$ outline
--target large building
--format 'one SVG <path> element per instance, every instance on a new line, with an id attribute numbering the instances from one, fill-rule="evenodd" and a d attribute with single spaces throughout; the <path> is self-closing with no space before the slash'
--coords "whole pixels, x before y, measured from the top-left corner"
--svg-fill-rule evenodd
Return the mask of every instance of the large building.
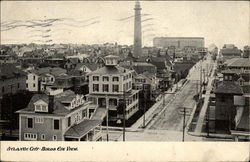
<path id="1" fill-rule="evenodd" d="M 225 44 L 221 50 L 220 48 L 220 52 L 219 52 L 221 56 L 224 61 L 230 59 L 235 58 L 239 58 L 241 57 L 241 53 L 242 53 L 240 49 L 239 49 L 233 44 Z"/>
<path id="2" fill-rule="evenodd" d="M 101 130 L 101 124 L 102 120 L 94 119 L 90 119 L 89 112 L 89 102 L 85 100 L 83 95 L 75 95 L 71 90 L 61 93 L 53 95 L 39 94 L 34 95 L 26 108 L 18 111 L 19 115 L 19 140 L 23 141 L 96 141 L 102 139 Z"/>
<path id="3" fill-rule="evenodd" d="M 105 66 L 90 73 L 89 76 L 89 91 L 88 100 L 92 101 L 96 105 L 98 105 L 99 109 L 104 108 L 108 108 L 109 112 L 109 120 L 115 122 L 123 118 L 123 113 L 118 113 L 118 107 L 119 103 L 125 100 L 127 104 L 126 103 L 125 118 L 127 120 L 134 114 L 138 111 L 138 94 L 139 90 L 132 90 L 132 76 L 133 70 L 126 69 L 117 65 L 118 61 L 118 56 L 109 55 L 105 57 Z"/>
<path id="4" fill-rule="evenodd" d="M 153 39 L 153 46 L 156 47 L 165 47 L 163 48 L 172 47 L 179 48 L 181 49 L 188 46 L 190 47 L 203 48 L 204 48 L 204 38 L 202 37 L 157 37 Z"/>

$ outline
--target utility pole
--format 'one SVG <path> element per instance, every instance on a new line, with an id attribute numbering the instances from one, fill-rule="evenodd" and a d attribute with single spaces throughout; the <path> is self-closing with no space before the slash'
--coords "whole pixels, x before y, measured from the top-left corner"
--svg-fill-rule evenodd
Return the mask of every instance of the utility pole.
<path id="1" fill-rule="evenodd" d="M 125 141 L 125 125 L 126 127 L 125 123 L 125 119 L 126 105 L 125 92 L 124 90 L 123 93 L 123 98 L 124 102 L 123 113 L 123 141 Z"/>
<path id="2" fill-rule="evenodd" d="M 202 65 L 200 65 L 200 86 L 199 99 L 200 99 L 202 92 Z"/>
<path id="3" fill-rule="evenodd" d="M 209 122 L 210 118 L 209 120 L 210 107 L 208 106 L 207 119 L 207 137 L 209 137 Z"/>
<path id="4" fill-rule="evenodd" d="M 184 112 L 183 116 L 184 114 L 183 118 L 184 116 L 183 123 L 183 135 L 182 140 L 184 143 L 185 130 L 185 120 L 186 112 L 186 108 L 184 106 Z"/>
<path id="5" fill-rule="evenodd" d="M 106 125 L 107 137 L 107 141 L 109 141 L 109 124 L 108 126 L 109 118 L 109 104 L 107 94 L 106 97 L 106 107 L 107 111 L 106 120 Z"/>
<path id="6" fill-rule="evenodd" d="M 144 96 L 143 101 L 143 128 L 145 128 L 145 108 L 146 104 L 145 97 L 146 99 L 145 95 L 144 84 L 143 86 L 143 98 Z"/>

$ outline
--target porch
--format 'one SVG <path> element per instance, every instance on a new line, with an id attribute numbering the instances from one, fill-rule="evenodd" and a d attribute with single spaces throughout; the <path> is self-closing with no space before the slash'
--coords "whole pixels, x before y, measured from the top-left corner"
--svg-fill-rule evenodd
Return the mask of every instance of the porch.
<path id="1" fill-rule="evenodd" d="M 102 120 L 98 120 L 86 119 L 80 123 L 76 125 L 75 125 L 70 128 L 65 132 L 64 137 L 65 141 L 101 141 L 102 139 L 102 125 L 101 127 Z"/>

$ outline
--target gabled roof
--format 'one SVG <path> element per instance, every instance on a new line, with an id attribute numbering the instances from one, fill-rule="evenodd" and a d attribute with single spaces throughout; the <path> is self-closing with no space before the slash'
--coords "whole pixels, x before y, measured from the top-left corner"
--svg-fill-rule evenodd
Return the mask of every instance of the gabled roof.
<path id="1" fill-rule="evenodd" d="M 71 63 L 74 64 L 78 64 L 79 62 L 79 58 L 70 58 L 66 59 Z M 67 63 L 68 63 L 68 62 L 67 61 Z"/>
<path id="2" fill-rule="evenodd" d="M 233 82 L 229 81 L 222 81 L 217 83 L 217 88 L 216 88 L 214 93 L 217 94 L 217 93 L 228 94 L 235 94 L 242 95 L 243 93 L 242 88 L 237 84 Z"/>
<path id="3" fill-rule="evenodd" d="M 88 68 L 92 71 L 96 70 L 98 67 L 98 65 L 93 63 L 79 63 L 79 65 L 78 63 L 75 69 L 75 70 L 79 70 L 82 66 L 86 66 Z"/>

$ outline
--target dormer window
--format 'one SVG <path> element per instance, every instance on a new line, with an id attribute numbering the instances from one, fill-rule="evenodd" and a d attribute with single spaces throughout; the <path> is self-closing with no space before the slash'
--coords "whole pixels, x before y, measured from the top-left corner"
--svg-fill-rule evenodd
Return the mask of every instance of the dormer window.
<path id="1" fill-rule="evenodd" d="M 48 112 L 48 108 L 47 105 L 35 105 L 35 111 L 40 112 Z"/>
<path id="2" fill-rule="evenodd" d="M 48 112 L 48 104 L 42 100 L 40 100 L 34 103 L 35 108 L 35 112 Z"/>

